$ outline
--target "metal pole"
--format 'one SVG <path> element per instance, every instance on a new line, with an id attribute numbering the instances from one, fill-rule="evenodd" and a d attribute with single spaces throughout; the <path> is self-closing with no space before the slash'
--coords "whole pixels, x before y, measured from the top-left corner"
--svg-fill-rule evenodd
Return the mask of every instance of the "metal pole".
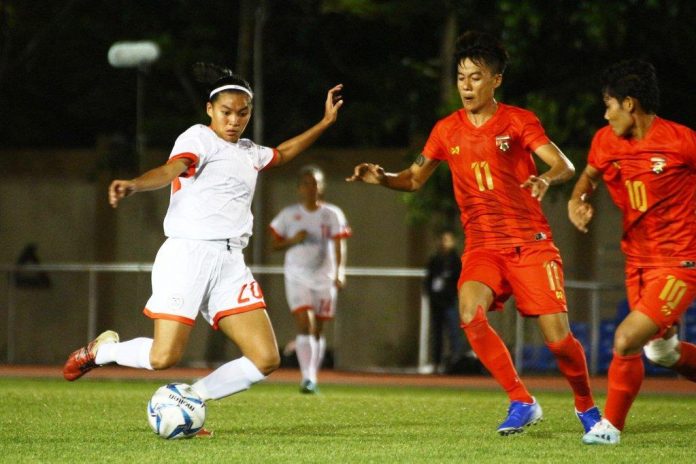
<path id="1" fill-rule="evenodd" d="M 138 174 L 142 172 L 144 165 L 144 149 L 145 145 L 143 123 L 144 125 L 144 71 L 145 73 L 144 65 L 141 65 L 136 68 L 137 81 L 136 86 L 136 122 L 135 145 L 137 160 L 138 164 L 137 166 Z"/>
<path id="2" fill-rule="evenodd" d="M 600 337 L 600 298 L 599 289 L 594 288 L 590 290 L 590 323 L 591 327 L 590 338 L 590 360 L 589 373 L 592 375 L 596 375 L 598 371 L 598 361 Z"/>
<path id="3" fill-rule="evenodd" d="M 430 323 L 430 306 L 428 297 L 425 292 L 421 291 L 420 306 L 419 340 L 418 349 L 418 372 L 423 374 L 432 372 L 434 367 L 429 364 L 429 345 Z"/>
<path id="4" fill-rule="evenodd" d="M 88 284 L 88 317 L 87 340 L 90 341 L 96 338 L 98 311 L 97 306 L 98 306 L 97 283 L 97 272 L 94 270 L 90 270 L 88 275 L 89 279 Z"/>
<path id="5" fill-rule="evenodd" d="M 8 284 L 7 293 L 8 315 L 7 328 L 7 362 L 10 364 L 14 362 L 15 358 L 16 341 L 15 338 L 15 330 L 16 314 L 14 296 L 14 290 L 13 271 L 7 271 L 7 286 Z"/>
<path id="6" fill-rule="evenodd" d="M 254 143 L 263 144 L 264 95 L 263 88 L 263 33 L 266 17 L 266 2 L 262 0 L 256 8 L 253 51 L 254 100 L 253 111 L 253 131 Z M 252 213 L 254 217 L 253 230 L 254 241 L 252 252 L 252 262 L 259 265 L 262 261 L 265 239 L 265 219 L 263 215 L 263 202 L 261 197 L 263 193 L 263 176 L 259 176 L 256 185 L 256 194 L 252 204 Z"/>
<path id="7" fill-rule="evenodd" d="M 257 143 L 263 143 L 264 104 L 263 65 L 263 34 L 266 18 L 266 1 L 261 1 L 255 13 L 255 22 L 253 52 L 253 68 L 254 90 L 254 106 L 253 110 L 254 132 L 254 141 Z"/>

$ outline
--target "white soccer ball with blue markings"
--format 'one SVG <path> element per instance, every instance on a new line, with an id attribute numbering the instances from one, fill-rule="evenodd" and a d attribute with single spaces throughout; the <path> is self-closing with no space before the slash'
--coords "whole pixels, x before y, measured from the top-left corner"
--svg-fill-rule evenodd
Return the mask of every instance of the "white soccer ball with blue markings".
<path id="1" fill-rule="evenodd" d="M 161 387 L 155 392 L 148 404 L 148 417 L 149 423 L 155 433 L 164 439 L 172 439 L 192 437 L 202 429 L 206 418 L 206 408 L 205 403 L 194 391 L 190 385 L 182 383 L 172 383 Z"/>

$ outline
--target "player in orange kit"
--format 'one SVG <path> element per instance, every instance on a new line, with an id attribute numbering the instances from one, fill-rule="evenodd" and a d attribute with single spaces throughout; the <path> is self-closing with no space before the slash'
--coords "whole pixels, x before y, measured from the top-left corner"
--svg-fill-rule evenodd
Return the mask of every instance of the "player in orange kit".
<path id="1" fill-rule="evenodd" d="M 608 373 L 608 390 L 604 419 L 582 438 L 585 444 L 617 444 L 629 410 L 639 391 L 644 375 L 641 351 L 654 363 L 672 369 L 692 381 L 696 381 L 696 345 L 678 341 L 674 326 L 696 296 L 696 132 L 684 126 L 658 117 L 659 89 L 653 65 L 632 59 L 611 66 L 602 75 L 603 98 L 606 108 L 604 117 L 610 123 L 596 133 L 590 149 L 587 166 L 577 182 L 568 205 L 570 221 L 584 233 L 594 213 L 588 199 L 602 177 L 612 198 L 623 214 L 623 234 L 621 245 L 626 258 L 626 286 L 631 313 L 618 326 L 614 339 L 614 354 Z"/>
<path id="2" fill-rule="evenodd" d="M 422 153 L 409 168 L 397 173 L 386 173 L 382 167 L 368 163 L 358 164 L 349 180 L 381 185 L 394 190 L 415 191 L 423 185 L 442 161 L 448 163 L 466 237 L 466 244 L 459 281 L 459 309 L 462 326 L 472 348 L 482 363 L 508 394 L 510 405 L 507 418 L 496 429 L 502 436 L 517 433 L 542 420 L 542 409 L 519 378 L 507 347 L 487 321 L 486 311 L 500 309 L 510 295 L 515 295 L 518 311 L 524 316 L 536 319 L 547 345 L 556 358 L 559 368 L 570 384 L 574 393 L 576 413 L 586 432 L 601 418 L 592 398 L 585 355 L 582 346 L 570 333 L 563 283 L 562 263 L 558 250 L 552 242 L 551 231 L 539 204 L 550 185 L 567 181 L 575 173 L 572 164 L 546 135 L 539 121 L 532 112 L 497 102 L 493 95 L 501 83 L 508 56 L 497 40 L 488 34 L 470 31 L 459 37 L 455 56 L 457 67 L 457 87 L 464 107 L 441 120 L 433 128 Z M 541 175 L 537 174 L 532 152 L 551 168 Z"/>

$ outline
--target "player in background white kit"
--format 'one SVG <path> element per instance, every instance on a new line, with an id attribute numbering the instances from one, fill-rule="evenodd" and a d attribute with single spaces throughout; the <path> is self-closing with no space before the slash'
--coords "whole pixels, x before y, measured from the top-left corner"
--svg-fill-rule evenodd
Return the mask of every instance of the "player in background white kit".
<path id="1" fill-rule="evenodd" d="M 308 130 L 280 144 L 275 149 L 259 146 L 241 136 L 251 118 L 253 93 L 248 83 L 228 70 L 207 64 L 199 64 L 195 70 L 197 79 L 211 85 L 206 109 L 211 125 L 194 125 L 178 137 L 167 163 L 131 180 L 114 180 L 109 187 L 109 202 L 115 208 L 124 197 L 138 192 L 158 189 L 172 185 L 170 204 L 164 223 L 166 240 L 158 252 L 152 272 L 153 292 L 144 311 L 154 322 L 154 337 L 119 342 L 116 332 L 106 331 L 86 346 L 71 354 L 63 369 L 66 380 L 75 380 L 94 368 L 111 363 L 138 368 L 159 370 L 171 367 L 181 359 L 198 312 L 215 328 L 222 331 L 242 351 L 242 357 L 223 365 L 192 386 L 204 400 L 217 399 L 245 390 L 275 370 L 280 360 L 277 344 L 260 287 L 245 264 L 242 253 L 252 232 L 251 204 L 258 173 L 265 169 L 285 164 L 313 144 L 322 133 L 335 122 L 343 101 L 340 95 L 341 84 L 328 90 L 323 119 Z"/>
<path id="2" fill-rule="evenodd" d="M 298 181 L 298 189 L 301 202 L 284 208 L 270 223 L 273 249 L 286 250 L 284 268 L 286 298 L 297 325 L 296 352 L 302 375 L 300 391 L 309 394 L 317 392 L 317 375 L 325 354 L 326 342 L 323 334 L 325 322 L 332 320 L 335 316 L 337 291 L 345 286 L 345 269 L 347 253 L 346 240 L 352 233 L 340 207 L 322 201 L 325 184 L 323 172 L 317 166 L 306 166 L 301 169 Z"/>

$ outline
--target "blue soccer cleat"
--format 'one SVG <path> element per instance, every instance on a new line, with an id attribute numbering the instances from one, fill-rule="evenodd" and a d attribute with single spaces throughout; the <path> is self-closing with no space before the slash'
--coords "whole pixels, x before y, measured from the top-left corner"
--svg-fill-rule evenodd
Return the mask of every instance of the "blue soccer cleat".
<path id="1" fill-rule="evenodd" d="M 526 403 L 519 401 L 512 401 L 510 404 L 507 417 L 503 423 L 501 423 L 497 430 L 500 435 L 505 436 L 523 432 L 524 428 L 528 426 L 533 425 L 539 422 L 543 419 L 543 413 L 541 408 L 537 401 L 533 398 L 533 403 Z"/>
<path id="2" fill-rule="evenodd" d="M 582 424 L 584 429 L 584 432 L 587 433 L 594 427 L 594 425 L 601 421 L 602 418 L 599 410 L 595 405 L 593 407 L 584 412 L 575 411 L 576 415 Z"/>
<path id="3" fill-rule="evenodd" d="M 582 443 L 589 445 L 619 445 L 621 432 L 606 419 L 603 419 L 594 425 L 589 432 L 584 435 L 582 439 Z"/>

